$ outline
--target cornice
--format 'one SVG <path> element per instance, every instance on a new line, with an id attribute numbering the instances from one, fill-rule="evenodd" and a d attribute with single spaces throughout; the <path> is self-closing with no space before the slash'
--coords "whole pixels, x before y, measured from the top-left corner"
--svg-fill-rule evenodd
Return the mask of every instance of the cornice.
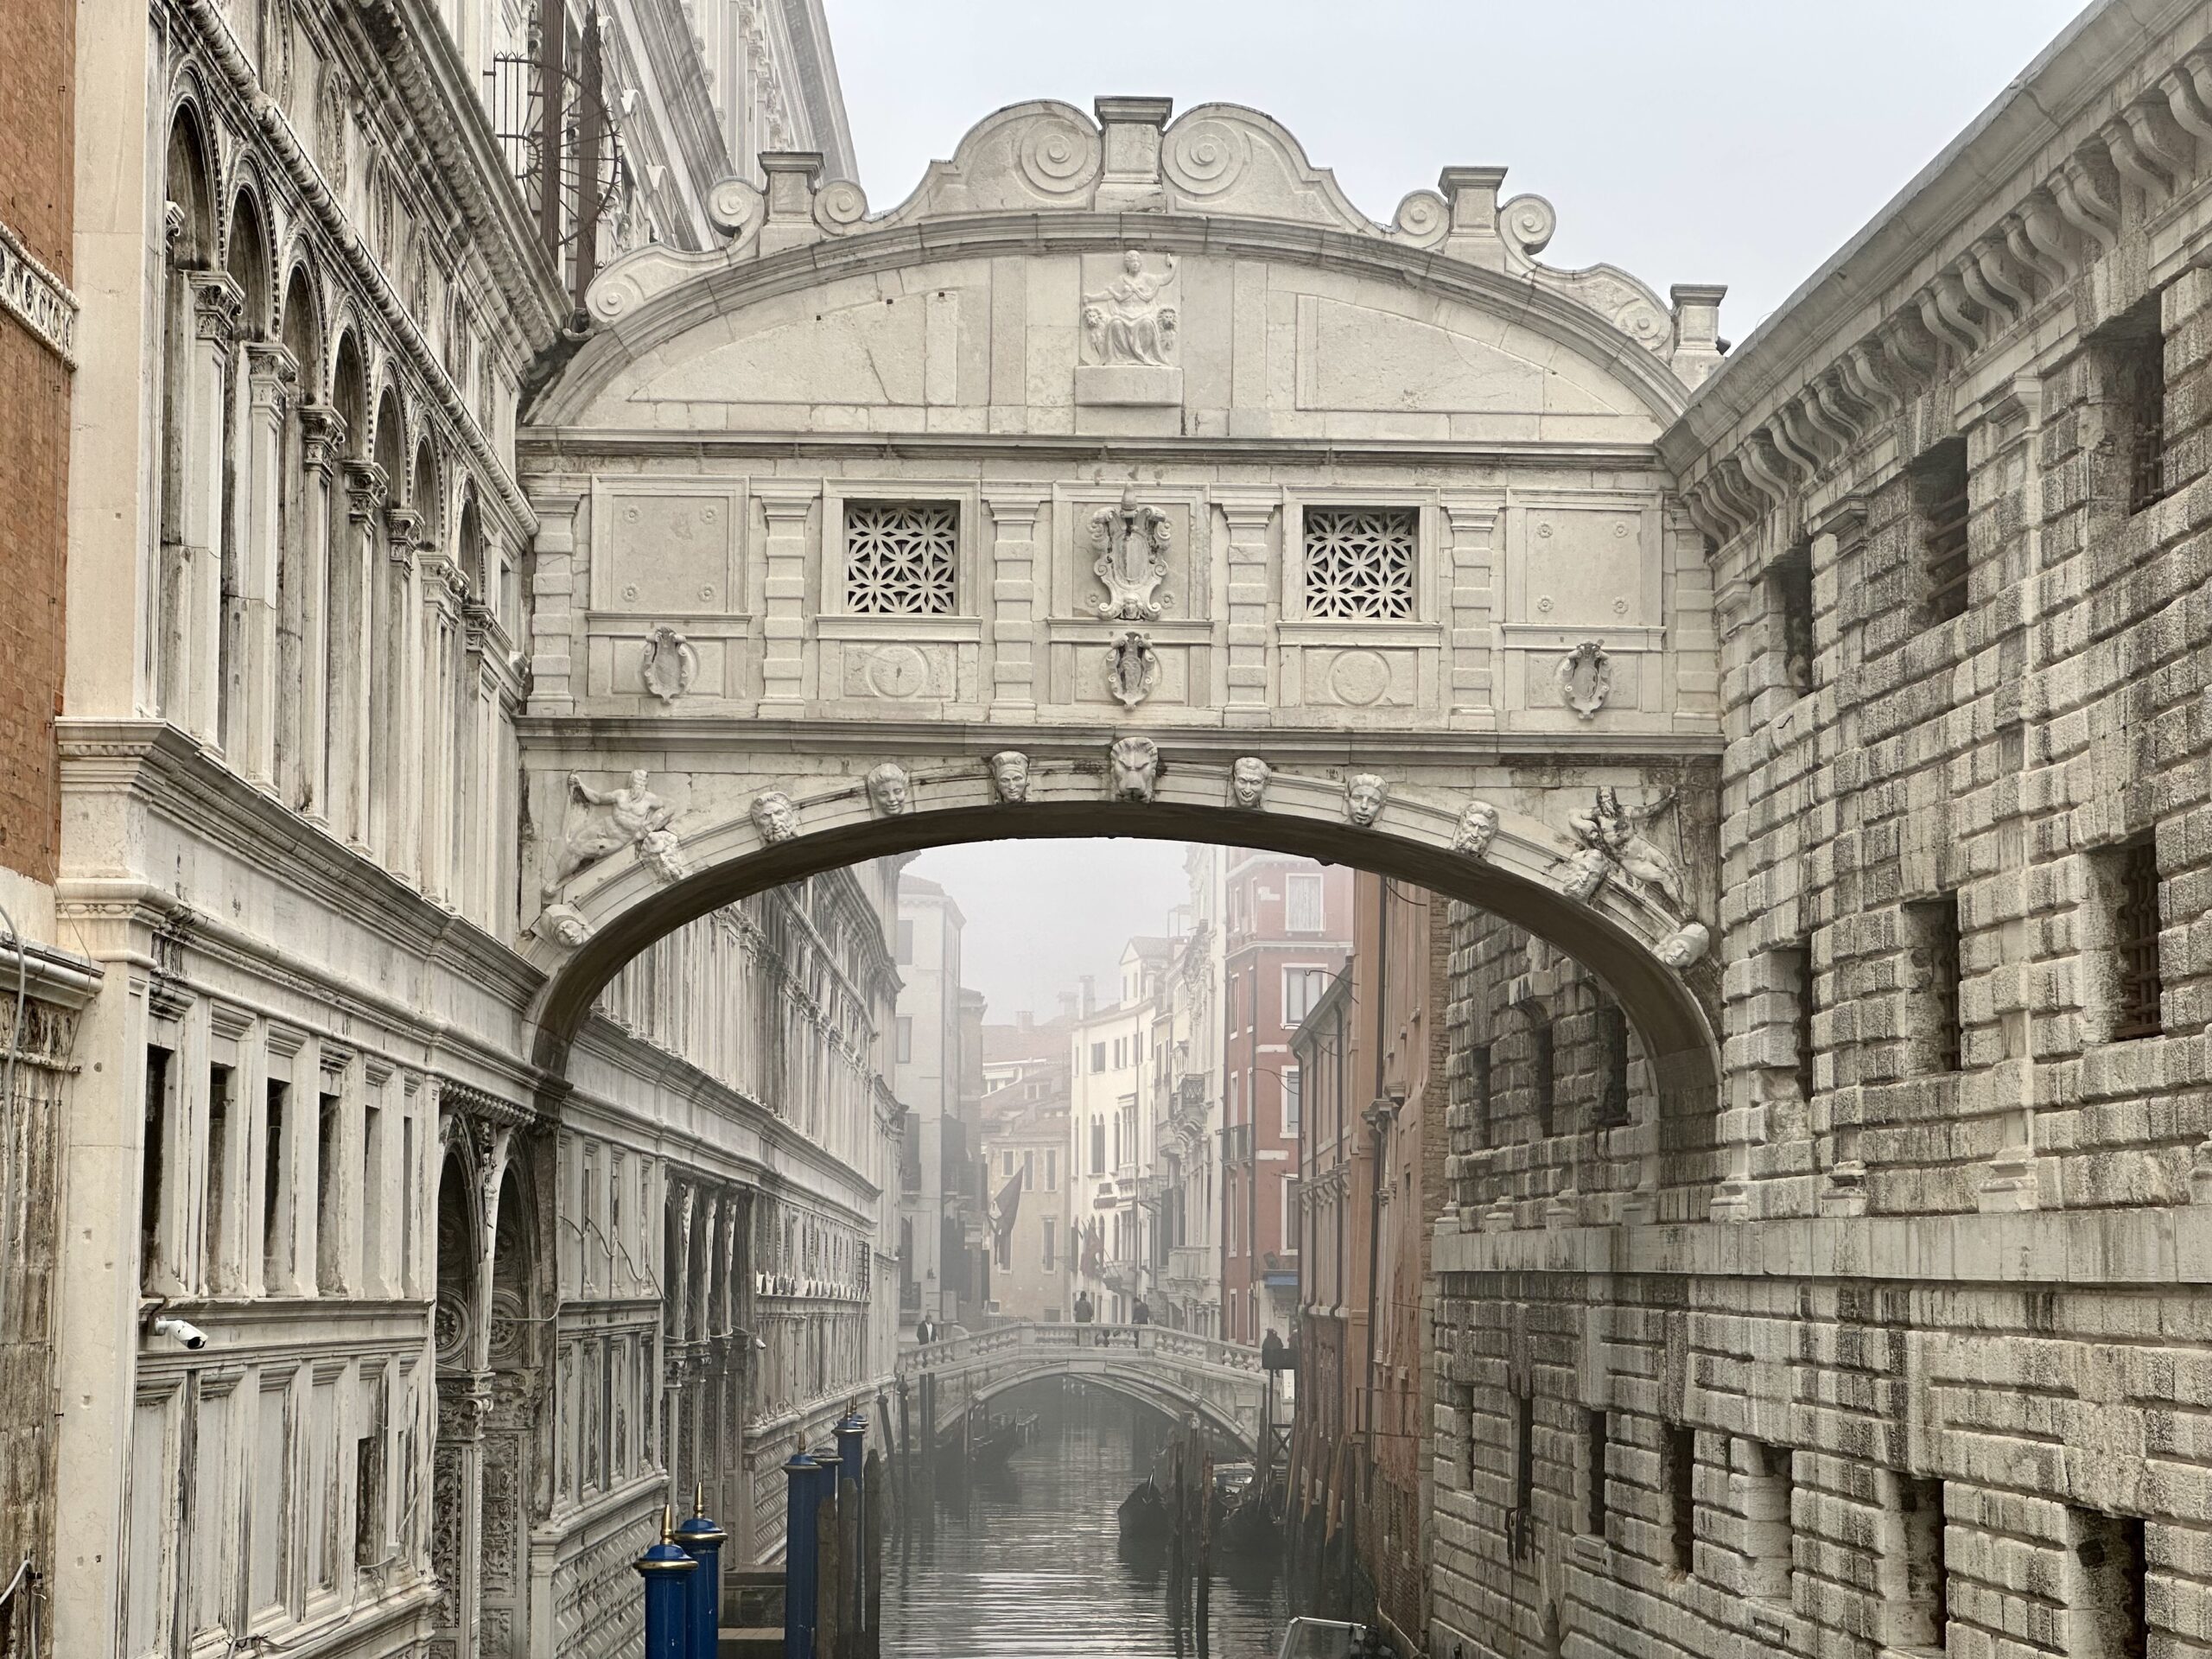
<path id="1" fill-rule="evenodd" d="M 510 1007 L 526 1008 L 543 981 L 543 973 L 473 923 L 439 906 L 315 825 L 238 777 L 187 734 L 167 721 L 66 717 L 55 721 L 64 792 L 129 794 L 192 835 L 214 840 L 231 855 L 254 865 L 282 886 L 304 893 L 424 962 L 448 967 L 502 998 Z"/>
<path id="2" fill-rule="evenodd" d="M 1035 759 L 1095 760 L 1116 729 L 1081 722 L 1013 727 L 994 723 L 815 718 L 737 720 L 727 715 L 670 716 L 525 715 L 515 722 L 521 744 L 561 751 L 570 746 L 591 753 L 653 751 L 672 754 L 808 753 L 949 757 L 988 753 L 1016 743 Z M 1592 732 L 1499 733 L 1452 730 L 1344 730 L 1270 727 L 1263 743 L 1271 761 L 1330 766 L 1389 761 L 1414 766 L 1476 762 L 1553 761 L 1564 750 L 1594 762 L 1718 759 L 1726 745 L 1719 733 L 1609 734 Z M 1230 729 L 1163 727 L 1144 728 L 1168 760 L 1226 764 L 1252 747 L 1252 736 Z"/>
<path id="3" fill-rule="evenodd" d="M 1312 465 L 1319 462 L 1404 466 L 1652 473 L 1655 488 L 1671 481 L 1655 444 L 1608 444 L 1541 440 L 1493 441 L 957 433 L 766 432 L 535 425 L 517 434 L 517 457 L 536 488 L 567 476 L 588 477 L 603 458 L 892 460 L 1007 459 L 1094 461 L 1122 459 Z M 1045 500 L 1050 488 L 1022 480 Z M 1280 488 L 1269 487 L 1268 500 L 1280 499 Z"/>

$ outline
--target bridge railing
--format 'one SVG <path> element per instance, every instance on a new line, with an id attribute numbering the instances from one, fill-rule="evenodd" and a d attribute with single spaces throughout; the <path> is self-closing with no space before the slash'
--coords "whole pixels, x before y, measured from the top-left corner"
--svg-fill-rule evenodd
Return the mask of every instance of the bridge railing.
<path id="1" fill-rule="evenodd" d="M 1054 1354 L 1084 1350 L 1146 1354 L 1217 1368 L 1256 1373 L 1261 1370 L 1259 1349 L 1154 1325 L 1017 1322 L 910 1348 L 900 1354 L 897 1370 L 905 1374 L 945 1370 L 1025 1351 Z"/>

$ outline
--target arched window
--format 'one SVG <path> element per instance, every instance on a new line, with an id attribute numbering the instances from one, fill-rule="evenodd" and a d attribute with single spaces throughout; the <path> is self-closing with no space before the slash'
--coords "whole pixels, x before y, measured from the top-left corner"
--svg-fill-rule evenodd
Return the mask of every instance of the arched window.
<path id="1" fill-rule="evenodd" d="M 366 833 L 361 810 L 366 719 L 365 703 L 368 568 L 364 552 L 365 541 L 353 520 L 354 477 L 343 467 L 327 509 L 323 569 L 326 647 L 323 655 L 323 773 L 321 797 L 333 833 L 359 842 Z M 365 376 L 358 342 L 350 333 L 341 339 L 334 360 L 330 401 L 343 430 L 344 457 L 350 462 L 364 459 L 369 441 Z"/>
<path id="2" fill-rule="evenodd" d="M 233 208 L 226 246 L 226 269 L 238 302 L 238 326 L 219 348 L 222 380 L 221 431 L 218 447 L 221 486 L 217 569 L 219 626 L 216 639 L 214 737 L 234 766 L 247 769 L 245 726 L 251 716 L 247 706 L 255 689 L 249 682 L 248 606 L 255 595 L 248 545 L 251 468 L 248 454 L 241 453 L 237 435 L 245 429 L 247 401 L 251 397 L 245 342 L 267 338 L 270 320 L 268 247 L 253 198 L 241 194 Z"/>
<path id="3" fill-rule="evenodd" d="M 165 266 L 161 361 L 158 540 L 147 589 L 146 693 L 156 712 L 181 725 L 192 725 L 193 550 L 195 535 L 205 533 L 204 516 L 193 498 L 197 299 L 193 277 L 206 271 L 213 255 L 214 236 L 206 149 L 194 115 L 188 110 L 179 114 L 172 127 L 166 158 Z"/>
<path id="4" fill-rule="evenodd" d="M 321 798 L 317 757 L 321 732 L 321 628 L 328 614 L 315 573 L 323 559 L 320 526 L 309 508 L 311 489 L 326 488 L 322 480 L 308 478 L 304 408 L 316 403 L 321 345 L 312 282 L 304 265 L 294 268 L 285 288 L 280 322 L 281 338 L 299 378 L 283 428 L 278 559 L 276 580 L 275 769 L 280 799 L 297 810 L 315 810 Z M 327 512 L 327 495 L 317 505 Z"/>

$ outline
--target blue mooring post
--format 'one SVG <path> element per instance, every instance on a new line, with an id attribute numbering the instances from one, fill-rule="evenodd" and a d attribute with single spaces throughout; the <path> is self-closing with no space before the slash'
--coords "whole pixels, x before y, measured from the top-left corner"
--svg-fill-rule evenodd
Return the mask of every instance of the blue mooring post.
<path id="1" fill-rule="evenodd" d="M 674 1541 L 670 1513 L 664 1509 L 661 1539 L 648 1548 L 633 1565 L 645 1581 L 645 1659 L 690 1659 L 692 1651 L 687 1620 L 687 1578 L 697 1573 L 697 1561 Z"/>
<path id="2" fill-rule="evenodd" d="M 866 1629 L 869 1586 L 867 1572 L 867 1507 L 870 1500 L 863 1484 L 866 1419 L 856 1408 L 837 1424 L 835 1431 L 842 1476 L 855 1484 L 855 1513 L 850 1524 L 842 1528 L 843 1536 L 851 1541 L 850 1559 L 844 1567 L 848 1587 L 846 1604 L 850 1611 L 849 1627 L 857 1633 Z"/>
<path id="3" fill-rule="evenodd" d="M 834 1534 L 838 1525 L 837 1505 L 840 1467 L 834 1440 L 817 1447 L 811 1454 L 817 1467 L 814 1502 L 817 1505 L 817 1527 L 815 1540 L 815 1565 L 810 1577 L 809 1623 L 810 1653 L 819 1653 L 821 1639 L 822 1554 L 825 1541 L 821 1533 L 819 1505 L 826 1502 L 830 1506 L 827 1521 Z M 842 1644 L 838 1619 L 831 1618 L 833 1636 Z"/>
<path id="4" fill-rule="evenodd" d="M 801 1450 L 783 1466 L 787 1477 L 787 1517 L 785 1557 L 785 1659 L 812 1659 L 813 1575 L 816 1553 L 815 1529 L 817 1465 Z"/>
<path id="5" fill-rule="evenodd" d="M 718 1554 L 728 1535 L 718 1524 L 703 1515 L 703 1489 L 695 1489 L 695 1513 L 674 1529 L 674 1541 L 695 1560 L 698 1567 L 688 1584 L 689 1659 L 715 1659 L 718 1648 L 720 1571 Z"/>

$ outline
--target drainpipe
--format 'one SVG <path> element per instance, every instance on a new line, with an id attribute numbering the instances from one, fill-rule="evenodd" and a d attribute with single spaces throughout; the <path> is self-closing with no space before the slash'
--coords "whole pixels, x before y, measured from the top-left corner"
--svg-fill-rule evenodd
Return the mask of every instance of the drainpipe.
<path id="1" fill-rule="evenodd" d="M 1389 929 L 1389 881 L 1378 879 L 1377 938 L 1373 963 L 1374 1098 L 1362 1115 L 1370 1131 L 1370 1255 L 1367 1291 L 1365 1411 L 1362 1438 L 1363 1455 L 1363 1497 L 1371 1497 L 1375 1471 L 1377 1346 L 1380 1311 L 1376 1303 L 1379 1287 L 1380 1207 L 1385 1175 L 1383 1155 L 1387 1135 L 1404 1097 L 1386 1093 L 1385 1027 L 1385 995 Z M 1349 1609 L 1357 1547 L 1357 1535 L 1346 1543 L 1347 1605 Z"/>

